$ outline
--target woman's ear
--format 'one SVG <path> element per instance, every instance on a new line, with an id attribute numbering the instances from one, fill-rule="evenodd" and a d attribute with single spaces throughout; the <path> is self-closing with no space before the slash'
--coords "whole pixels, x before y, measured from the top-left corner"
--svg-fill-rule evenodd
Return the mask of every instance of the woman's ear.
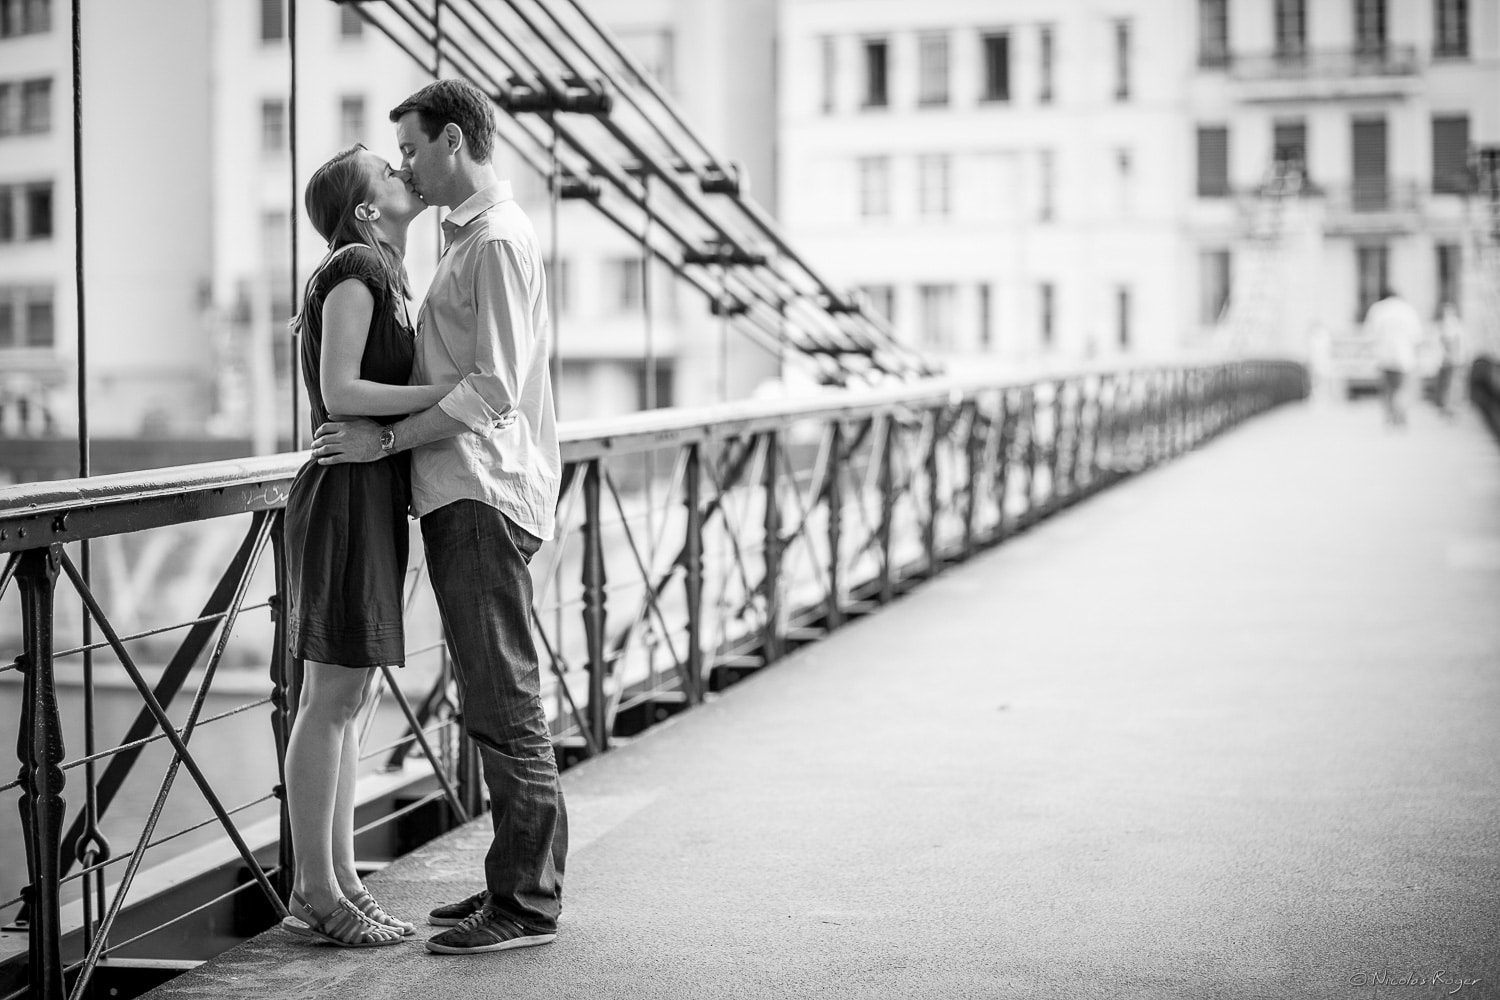
<path id="1" fill-rule="evenodd" d="M 380 212 L 378 208 L 372 204 L 360 204 L 355 207 L 354 214 L 357 220 L 364 222 L 372 222 L 380 219 Z"/>

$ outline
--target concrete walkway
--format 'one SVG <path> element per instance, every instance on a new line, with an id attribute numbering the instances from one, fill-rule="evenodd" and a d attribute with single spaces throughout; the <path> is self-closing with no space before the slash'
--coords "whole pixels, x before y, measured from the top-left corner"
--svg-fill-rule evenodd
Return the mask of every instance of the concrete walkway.
<path id="1" fill-rule="evenodd" d="M 1500 449 L 1470 413 L 1451 426 L 1424 409 L 1406 434 L 1386 433 L 1374 405 L 1297 406 L 1259 419 L 1179 461 L 1105 494 L 925 586 L 628 746 L 565 775 L 574 830 L 563 932 L 552 947 L 468 958 L 431 957 L 418 944 L 359 953 L 298 945 L 276 930 L 157 990 L 159 998 L 312 997 L 696 998 L 723 997 L 1415 998 L 1500 996 Z M 487 834 L 481 821 L 406 857 L 372 880 L 393 910 L 413 916 L 476 889 Z"/>

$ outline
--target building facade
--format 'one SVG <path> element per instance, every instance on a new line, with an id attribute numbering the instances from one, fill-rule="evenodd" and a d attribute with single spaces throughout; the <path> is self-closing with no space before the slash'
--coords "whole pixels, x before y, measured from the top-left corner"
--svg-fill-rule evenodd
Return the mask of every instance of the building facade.
<path id="1" fill-rule="evenodd" d="M 1151 0 L 1080 0 L 1066 5 L 1038 0 L 942 0 L 916 5 L 891 1 L 783 0 L 780 101 L 783 219 L 794 240 L 833 275 L 858 287 L 910 342 L 951 362 L 1008 371 L 1116 356 L 1150 357 L 1171 354 L 1180 347 L 1175 320 L 1182 276 L 1183 80 L 1190 28 L 1178 17 L 1178 5 Z"/>
<path id="2" fill-rule="evenodd" d="M 1475 331 L 1489 323 L 1475 222 L 1479 216 L 1469 158 L 1471 147 L 1500 143 L 1500 3 L 1495 0 L 1196 0 L 1197 54 L 1188 94 L 1195 151 L 1191 218 L 1199 295 L 1184 304 L 1183 324 L 1209 337 L 1233 300 L 1260 311 L 1273 347 L 1297 351 L 1319 329 L 1339 340 L 1355 335 L 1368 307 L 1388 285 L 1432 318 L 1450 301 Z M 1271 232 L 1249 233 L 1246 222 L 1267 211 L 1263 192 L 1268 173 L 1280 162 L 1298 173 L 1300 190 Z"/>

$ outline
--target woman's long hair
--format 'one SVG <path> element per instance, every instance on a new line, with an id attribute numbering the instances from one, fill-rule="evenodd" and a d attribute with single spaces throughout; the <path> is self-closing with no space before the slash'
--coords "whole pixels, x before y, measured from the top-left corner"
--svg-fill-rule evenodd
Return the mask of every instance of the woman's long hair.
<path id="1" fill-rule="evenodd" d="M 301 307 L 289 324 L 294 334 L 300 335 L 305 325 L 304 319 L 313 284 L 329 258 L 347 244 L 363 244 L 375 250 L 382 263 L 383 278 L 393 295 L 409 297 L 409 288 L 403 260 L 372 222 L 358 218 L 354 210 L 367 199 L 370 193 L 369 181 L 357 157 L 365 148 L 361 143 L 337 154 L 314 172 L 305 189 L 305 207 L 309 220 L 328 243 L 329 253 L 310 276 L 305 287 Z"/>

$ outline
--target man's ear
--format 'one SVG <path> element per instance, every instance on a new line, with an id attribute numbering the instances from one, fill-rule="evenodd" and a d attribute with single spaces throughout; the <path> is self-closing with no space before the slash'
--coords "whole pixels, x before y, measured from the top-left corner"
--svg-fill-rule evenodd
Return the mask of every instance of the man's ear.
<path id="1" fill-rule="evenodd" d="M 444 128 L 444 138 L 450 153 L 456 153 L 465 146 L 465 138 L 460 127 L 454 123 L 447 123 Z"/>

